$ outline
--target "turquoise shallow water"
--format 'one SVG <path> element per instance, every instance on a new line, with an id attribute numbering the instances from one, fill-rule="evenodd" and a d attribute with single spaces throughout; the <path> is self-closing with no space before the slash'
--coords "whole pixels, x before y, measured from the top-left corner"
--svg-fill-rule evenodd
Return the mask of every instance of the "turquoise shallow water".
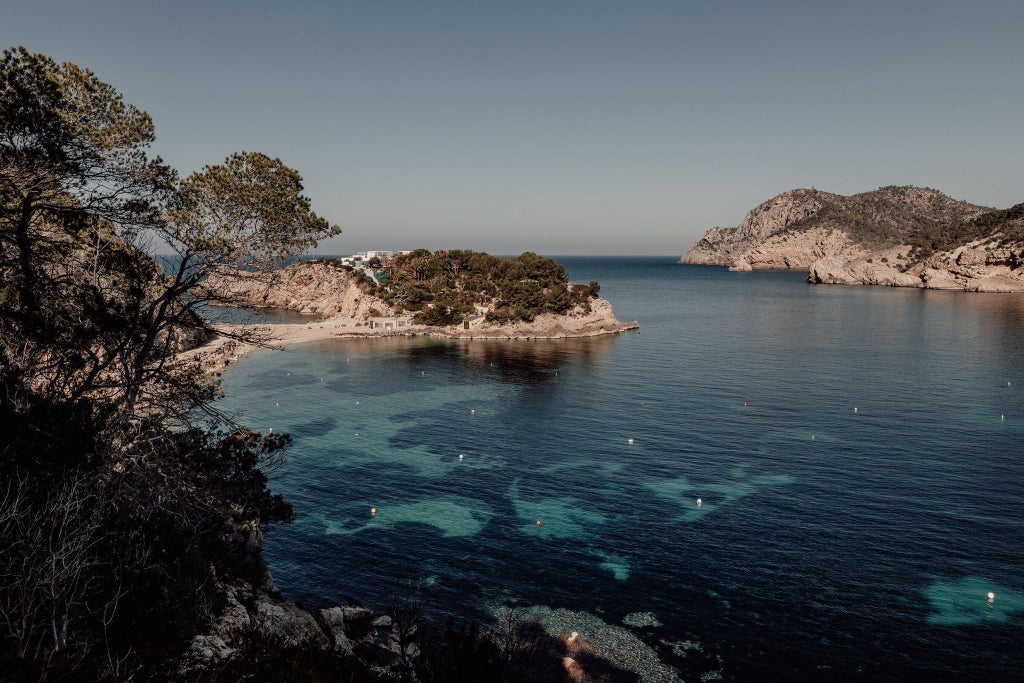
<path id="1" fill-rule="evenodd" d="M 1024 677 L 1024 392 L 1024 297 L 860 287 L 809 286 L 799 273 L 729 273 L 723 269 L 677 266 L 668 259 L 561 259 L 575 281 L 599 280 L 619 319 L 639 319 L 642 330 L 615 337 L 547 342 L 481 342 L 396 339 L 317 343 L 245 357 L 226 373 L 224 407 L 255 428 L 292 432 L 296 446 L 272 485 L 295 505 L 297 521 L 267 534 L 266 554 L 276 580 L 290 599 L 336 603 L 350 596 L 380 606 L 397 578 L 421 579 L 433 614 L 482 619 L 503 602 L 533 606 L 539 613 L 626 628 L 665 665 L 692 679 L 713 670 L 727 679 L 797 679 L 833 677 L 1003 680 Z M 651 613 L 642 627 L 631 614 Z"/>

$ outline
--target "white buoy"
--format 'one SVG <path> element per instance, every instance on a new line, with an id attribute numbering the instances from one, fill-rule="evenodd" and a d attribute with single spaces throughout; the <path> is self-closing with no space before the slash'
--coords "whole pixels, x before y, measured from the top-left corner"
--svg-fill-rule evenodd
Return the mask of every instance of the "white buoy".
<path id="1" fill-rule="evenodd" d="M 811 438 L 813 440 L 815 440 L 815 435 L 812 435 Z"/>
<path id="2" fill-rule="evenodd" d="M 470 412 L 470 413 L 475 415 L 475 409 L 471 409 Z"/>
<path id="3" fill-rule="evenodd" d="M 1000 416 L 1001 422 L 1005 420 L 1005 416 L 1003 415 Z"/>
<path id="4" fill-rule="evenodd" d="M 634 439 L 633 438 L 629 438 L 628 440 L 628 444 L 631 445 L 635 444 L 634 443 Z"/>
<path id="5" fill-rule="evenodd" d="M 702 500 L 703 499 L 699 498 L 696 500 L 696 504 L 698 508 L 702 506 Z"/>
<path id="6" fill-rule="evenodd" d="M 853 412 L 856 413 L 858 412 L 858 408 L 856 407 L 854 407 Z"/>
<path id="7" fill-rule="evenodd" d="M 989 603 L 990 601 L 990 603 L 994 601 L 995 596 L 994 592 L 988 592 L 987 597 Z"/>
<path id="8" fill-rule="evenodd" d="M 459 461 L 463 461 L 464 457 L 464 454 L 459 454 Z"/>
<path id="9" fill-rule="evenodd" d="M 377 512 L 375 507 L 372 507 L 371 510 L 371 516 L 375 516 Z"/>

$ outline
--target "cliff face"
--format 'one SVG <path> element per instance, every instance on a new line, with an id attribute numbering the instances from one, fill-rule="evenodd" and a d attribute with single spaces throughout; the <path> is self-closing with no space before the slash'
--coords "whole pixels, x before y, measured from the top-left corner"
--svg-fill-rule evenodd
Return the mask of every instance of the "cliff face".
<path id="1" fill-rule="evenodd" d="M 810 189 L 797 189 L 779 195 L 750 211 L 738 227 L 732 228 L 712 228 L 682 256 L 679 263 L 728 266 L 735 270 L 748 270 L 756 268 L 804 268 L 821 259 L 857 259 L 873 250 L 898 244 L 915 231 L 944 228 L 973 218 L 984 212 L 985 208 L 954 200 L 934 190 L 911 187 L 888 187 L 852 196 L 846 196 Z"/>
<path id="2" fill-rule="evenodd" d="M 808 281 L 813 283 L 836 284 L 877 284 L 895 286 L 987 292 L 1024 292 L 1024 203 L 1007 210 L 986 213 L 949 230 L 915 235 L 908 240 L 914 244 L 900 245 L 851 258 L 835 257 L 818 260 L 809 266 Z M 947 246 L 931 253 L 925 253 L 933 243 Z"/>
<path id="3" fill-rule="evenodd" d="M 203 285 L 204 290 L 237 305 L 255 308 L 281 308 L 327 318 L 337 316 L 360 318 L 376 315 L 390 316 L 395 313 L 388 304 L 367 292 L 361 278 L 328 262 L 311 261 L 297 264 L 274 272 L 268 277 L 259 277 L 240 271 L 230 271 L 209 278 Z"/>
<path id="4" fill-rule="evenodd" d="M 797 189 L 779 195 L 763 203 L 749 212 L 738 227 L 732 228 L 713 227 L 681 257 L 680 263 L 689 264 L 731 266 L 742 260 L 752 250 L 764 244 L 769 237 L 783 231 L 790 226 L 814 216 L 820 211 L 825 197 L 839 197 L 815 190 Z M 746 269 L 741 264 L 740 269 Z"/>

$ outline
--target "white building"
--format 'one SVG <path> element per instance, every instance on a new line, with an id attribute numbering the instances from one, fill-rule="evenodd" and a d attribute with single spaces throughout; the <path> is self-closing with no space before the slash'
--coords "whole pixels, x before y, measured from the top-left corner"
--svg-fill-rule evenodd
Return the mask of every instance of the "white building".
<path id="1" fill-rule="evenodd" d="M 407 328 L 413 324 L 413 315 L 399 315 L 391 317 L 374 317 L 369 319 L 367 323 L 370 329 L 381 330 L 393 330 Z"/>

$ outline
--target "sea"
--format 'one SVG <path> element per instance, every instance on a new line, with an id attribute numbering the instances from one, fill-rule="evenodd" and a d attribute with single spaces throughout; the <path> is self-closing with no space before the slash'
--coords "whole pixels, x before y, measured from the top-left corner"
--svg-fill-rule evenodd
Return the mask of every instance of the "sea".
<path id="1" fill-rule="evenodd" d="M 575 629 L 591 648 L 640 680 L 1024 680 L 1024 296 L 807 284 L 801 271 L 732 273 L 723 268 L 677 265 L 671 257 L 559 257 L 573 282 L 599 281 L 619 320 L 639 320 L 639 331 L 586 339 L 538 341 L 446 340 L 402 337 L 320 342 L 249 354 L 224 373 L 222 408 L 253 429 L 291 433 L 295 443 L 270 485 L 293 504 L 297 519 L 267 532 L 264 555 L 284 597 L 315 605 L 345 604 L 351 598 L 383 612 L 398 593 L 413 594 L 431 620 L 485 623 L 513 609 L 562 637 Z"/>

